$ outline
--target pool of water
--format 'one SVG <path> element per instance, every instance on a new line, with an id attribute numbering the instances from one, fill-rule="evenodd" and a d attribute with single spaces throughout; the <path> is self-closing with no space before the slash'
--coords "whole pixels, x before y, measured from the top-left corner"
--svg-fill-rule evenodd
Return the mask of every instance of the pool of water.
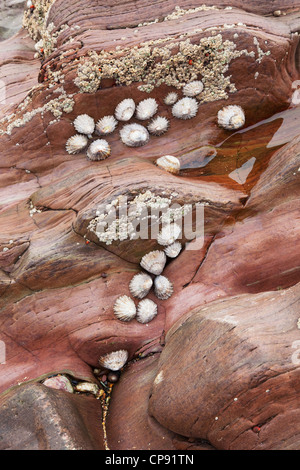
<path id="1" fill-rule="evenodd" d="M 223 184 L 232 188 L 243 189 L 248 195 L 261 174 L 266 168 L 270 159 L 274 153 L 284 145 L 289 142 L 300 133 L 300 106 L 290 108 L 256 124 L 233 133 L 224 140 L 214 145 L 207 145 L 196 149 L 181 156 L 181 170 L 180 175 L 204 180 L 213 181 Z"/>

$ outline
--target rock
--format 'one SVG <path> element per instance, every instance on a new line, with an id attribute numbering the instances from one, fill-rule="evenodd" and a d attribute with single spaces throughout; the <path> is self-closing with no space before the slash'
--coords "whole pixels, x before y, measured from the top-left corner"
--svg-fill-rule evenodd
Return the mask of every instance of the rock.
<path id="1" fill-rule="evenodd" d="M 44 385 L 50 388 L 56 389 L 63 390 L 72 394 L 74 390 L 70 381 L 66 376 L 62 375 L 56 375 L 58 376 L 50 377 L 43 381 L 43 385 Z"/>
<path id="2" fill-rule="evenodd" d="M 109 1 L 106 7 L 86 0 L 83 14 L 80 0 L 57 0 L 51 4 L 37 0 L 33 11 L 26 10 L 23 29 L 2 44 L 0 55 L 0 106 L 3 117 L 0 121 L 0 310 L 0 341 L 5 347 L 5 358 L 0 358 L 0 412 L 9 413 L 3 403 L 30 389 L 26 398 L 33 411 L 63 395 L 66 405 L 56 409 L 57 420 L 65 425 L 66 411 L 85 403 L 82 417 L 100 403 L 93 397 L 79 397 L 31 384 L 61 373 L 98 386 L 93 370 L 100 368 L 99 357 L 122 348 L 128 351 L 128 362 L 113 390 L 107 421 L 108 441 L 115 449 L 153 446 L 164 449 L 254 448 L 265 433 L 264 448 L 296 448 L 296 439 L 291 436 L 296 411 L 292 391 L 295 371 L 287 364 L 287 351 L 297 354 L 287 341 L 298 341 L 292 330 L 285 330 L 287 320 L 271 298 L 295 313 L 286 299 L 297 298 L 299 278 L 298 167 L 300 110 L 296 98 L 299 75 L 299 0 L 258 1 L 209 1 L 195 8 L 186 0 L 176 9 L 173 1 L 146 3 L 139 10 L 134 3 Z M 182 238 L 183 249 L 177 259 L 168 259 L 164 273 L 175 288 L 170 299 L 158 301 L 158 315 L 146 326 L 134 320 L 124 324 L 115 317 L 112 308 L 117 297 L 129 294 L 129 282 L 141 269 L 139 262 L 145 253 L 160 248 L 155 237 L 138 239 L 126 235 L 125 228 L 146 223 L 147 229 L 154 228 L 158 209 L 171 208 L 172 219 L 189 206 L 194 219 Z M 187 406 L 184 425 L 174 407 L 170 411 L 160 382 L 149 401 L 150 390 L 159 372 L 157 362 L 173 350 L 173 336 L 184 343 L 177 365 L 184 372 L 190 347 L 184 333 L 192 321 L 192 333 L 201 336 L 202 326 L 207 336 L 192 347 L 209 349 L 218 362 L 231 366 L 230 360 L 240 355 L 245 362 L 241 385 L 243 402 L 250 406 L 231 420 L 219 395 L 224 385 L 238 399 L 231 376 L 219 374 L 217 381 L 190 373 L 186 396 L 195 393 L 200 412 L 212 414 L 201 419 Z M 72 156 L 65 151 L 66 140 L 75 133 L 73 121 L 80 114 L 89 114 L 95 121 L 113 113 L 119 101 L 133 97 L 136 103 L 150 96 L 158 102 L 158 114 L 169 119 L 170 127 L 163 136 L 152 136 L 144 147 L 129 148 L 120 141 L 121 122 L 107 138 L 112 153 L 105 161 L 89 162 L 84 151 Z M 181 99 L 183 84 L 198 78 L 204 81 L 204 91 L 197 97 L 199 109 L 194 119 L 176 119 L 164 100 L 167 93 L 175 90 Z M 253 358 L 259 372 L 276 382 L 278 402 L 267 403 L 265 411 L 257 408 L 264 401 L 247 402 L 247 393 L 256 395 L 252 385 L 259 381 L 250 365 Z M 217 111 L 230 104 L 243 106 L 246 118 L 245 126 L 233 133 L 218 127 Z M 99 229 L 100 217 L 112 216 L 119 200 L 126 200 L 132 226 L 116 211 L 117 221 L 108 224 L 105 234 Z M 154 165 L 158 157 L 170 154 L 180 159 L 181 171 L 175 176 Z M 242 330 L 226 328 L 229 323 L 204 317 L 206 307 L 220 318 L 228 316 L 228 308 L 234 309 Z M 36 445 L 39 426 L 32 422 L 26 438 L 21 437 L 18 446 L 49 446 L 46 438 Z M 98 420 L 92 420 L 87 427 L 96 440 L 82 443 L 85 447 L 105 448 Z M 280 345 L 276 335 L 260 336 L 259 332 L 267 329 L 265 311 L 285 333 Z M 70 431 L 67 445 L 80 447 L 75 424 Z M 194 218 L 198 206 L 204 207 L 204 231 Z M 145 199 L 148 205 L 144 219 L 135 219 Z M 287 427 L 282 440 L 276 427 L 277 419 Z M 51 448 L 65 447 L 59 435 Z M 136 411 L 128 406 L 131 395 L 135 397 Z M 256 336 L 261 340 L 256 350 L 250 351 Z M 276 364 L 270 360 L 270 347 L 275 349 Z M 53 438 L 55 432 L 45 419 L 45 426 Z M 272 13 L 279 9 L 286 14 L 275 18 Z M 214 350 L 214 337 L 219 337 L 220 347 Z M 220 430 L 221 418 L 227 422 L 224 431 Z M 19 428 L 13 418 L 10 432 Z M 176 380 L 169 370 L 170 387 Z M 107 377 L 108 371 L 100 370 L 100 377 Z M 218 411 L 220 421 L 211 423 Z M 30 395 L 41 397 L 31 403 Z M 157 301 L 152 290 L 148 298 Z M 284 392 L 291 399 L 283 403 Z"/>
<path id="3" fill-rule="evenodd" d="M 28 384 L 13 390 L 1 397 L 0 404 L 1 429 L 0 434 L 0 450 L 88 450 L 103 449 L 102 443 L 103 439 L 101 424 L 102 419 L 100 402 L 94 398 L 74 395 L 58 390 L 51 389 L 39 384 Z"/>
<path id="4" fill-rule="evenodd" d="M 285 450 L 298 448 L 300 431 L 298 399 L 299 393 L 299 348 L 299 334 L 297 330 L 300 284 L 286 290 L 249 295 L 241 295 L 213 302 L 206 307 L 195 309 L 171 328 L 166 337 L 166 345 L 159 359 L 156 376 L 153 382 L 149 407 L 150 415 L 166 428 L 185 436 L 205 439 L 218 449 L 238 450 L 271 449 Z"/>
<path id="5" fill-rule="evenodd" d="M 151 396 L 151 389 L 153 381 L 157 372 L 157 357 L 154 355 L 131 364 L 121 376 L 120 382 L 114 386 L 112 394 L 113 398 L 110 405 L 107 427 L 108 436 L 110 436 L 108 443 L 110 450 L 153 450 L 157 449 L 164 450 L 213 450 L 212 446 L 210 446 L 203 442 L 195 440 L 190 442 L 182 436 L 162 427 L 157 420 L 148 416 L 148 401 Z"/>
<path id="6" fill-rule="evenodd" d="M 26 2 L 23 0 L 5 0 L 0 7 L 0 41 L 7 39 L 17 32 L 21 28 L 22 24 L 22 20 L 24 8 Z"/>

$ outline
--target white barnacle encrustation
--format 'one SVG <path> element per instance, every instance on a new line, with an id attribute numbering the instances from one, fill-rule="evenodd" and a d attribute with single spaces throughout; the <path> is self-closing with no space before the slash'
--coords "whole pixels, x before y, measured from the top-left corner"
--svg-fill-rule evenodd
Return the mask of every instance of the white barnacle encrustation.
<path id="1" fill-rule="evenodd" d="M 85 135 L 77 134 L 72 136 L 67 140 L 66 145 L 66 151 L 70 154 L 76 154 L 80 152 L 85 149 L 88 143 L 88 139 Z"/>
<path id="2" fill-rule="evenodd" d="M 152 274 L 158 275 L 161 274 L 165 266 L 166 262 L 166 255 L 163 251 L 157 250 L 155 250 L 144 255 L 140 263 L 141 266 L 147 271 Z"/>
<path id="3" fill-rule="evenodd" d="M 42 48 L 43 50 L 44 43 L 43 39 L 40 39 L 35 45 L 34 47 L 37 52 L 41 52 Z"/>
<path id="4" fill-rule="evenodd" d="M 160 245 L 167 246 L 173 244 L 178 238 L 181 233 L 181 228 L 178 224 L 174 223 L 164 225 L 161 230 L 157 237 L 157 240 Z"/>
<path id="5" fill-rule="evenodd" d="M 150 299 L 145 299 L 140 301 L 138 305 L 137 312 L 136 320 L 141 323 L 145 324 L 148 323 L 154 319 L 157 314 L 157 304 Z"/>
<path id="6" fill-rule="evenodd" d="M 129 321 L 133 319 L 136 315 L 136 307 L 134 302 L 131 298 L 126 295 L 121 296 L 116 299 L 113 310 L 115 315 L 119 320 L 124 321 Z"/>
<path id="7" fill-rule="evenodd" d="M 132 117 L 135 111 L 136 107 L 134 100 L 131 98 L 127 98 L 122 101 L 116 106 L 115 111 L 115 116 L 118 121 L 129 121 Z"/>
<path id="8" fill-rule="evenodd" d="M 244 126 L 245 122 L 245 115 L 243 110 L 241 106 L 235 105 L 229 105 L 221 109 L 218 113 L 218 125 L 228 130 L 236 130 Z"/>
<path id="9" fill-rule="evenodd" d="M 96 133 L 101 136 L 101 135 L 105 135 L 110 134 L 116 129 L 118 122 L 115 118 L 114 116 L 110 115 L 106 116 L 105 116 L 99 120 L 96 124 Z"/>
<path id="10" fill-rule="evenodd" d="M 142 120 L 146 120 L 150 118 L 157 112 L 158 106 L 157 101 L 153 98 L 148 98 L 143 100 L 138 104 L 138 105 L 136 109 L 136 115 L 137 119 Z"/>
<path id="11" fill-rule="evenodd" d="M 167 155 L 160 157 L 155 162 L 158 167 L 170 173 L 174 174 L 178 174 L 180 170 L 180 162 L 178 158 L 173 156 Z"/>
<path id="12" fill-rule="evenodd" d="M 182 245 L 180 242 L 176 241 L 175 242 L 165 248 L 164 250 L 166 254 L 169 258 L 175 258 L 178 256 L 182 249 Z"/>
<path id="13" fill-rule="evenodd" d="M 173 286 L 172 284 L 166 276 L 160 275 L 155 278 L 154 283 L 154 290 L 155 294 L 159 299 L 164 300 L 168 299 L 172 294 L 173 292 Z"/>
<path id="14" fill-rule="evenodd" d="M 178 94 L 175 92 L 171 92 L 167 94 L 164 99 L 164 103 L 169 106 L 175 104 L 178 99 Z"/>
<path id="15" fill-rule="evenodd" d="M 188 97 L 194 97 L 198 95 L 203 91 L 204 87 L 203 83 L 199 80 L 195 80 L 186 84 L 183 88 L 183 94 Z"/>
<path id="16" fill-rule="evenodd" d="M 163 134 L 167 131 L 169 126 L 169 122 L 167 118 L 162 116 L 157 116 L 152 120 L 148 126 L 148 130 L 150 134 L 159 136 Z"/>
<path id="17" fill-rule="evenodd" d="M 118 350 L 105 354 L 106 355 L 100 357 L 99 362 L 100 365 L 105 368 L 113 371 L 117 371 L 121 369 L 126 363 L 128 359 L 128 351 L 124 350 Z"/>
<path id="18" fill-rule="evenodd" d="M 91 138 L 95 128 L 95 122 L 93 118 L 86 114 L 84 114 L 77 116 L 78 117 L 74 120 L 73 124 L 77 132 L 81 134 L 85 134 L 89 137 Z"/>
<path id="19" fill-rule="evenodd" d="M 109 145 L 107 141 L 103 139 L 99 139 L 92 142 L 87 151 L 87 158 L 93 161 L 97 161 L 106 159 L 110 154 L 111 150 Z"/>
<path id="20" fill-rule="evenodd" d="M 123 127 L 120 131 L 120 135 L 122 142 L 126 145 L 130 147 L 137 147 L 145 145 L 149 140 L 149 134 L 146 128 L 140 124 L 132 123 L 133 124 L 128 124 Z"/>
<path id="21" fill-rule="evenodd" d="M 152 286 L 153 282 L 151 276 L 145 273 L 139 273 L 134 276 L 131 281 L 129 285 L 129 289 L 132 295 L 137 298 L 141 299 L 145 297 L 149 292 Z"/>
<path id="22" fill-rule="evenodd" d="M 184 97 L 174 104 L 172 108 L 172 113 L 174 117 L 185 120 L 190 119 L 196 116 L 198 109 L 198 103 L 196 99 L 194 98 L 188 97 Z"/>

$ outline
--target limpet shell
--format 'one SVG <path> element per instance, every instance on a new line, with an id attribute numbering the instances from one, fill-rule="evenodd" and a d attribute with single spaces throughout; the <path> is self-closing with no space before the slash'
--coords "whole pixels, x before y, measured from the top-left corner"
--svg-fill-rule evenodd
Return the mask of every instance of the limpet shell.
<path id="1" fill-rule="evenodd" d="M 96 133 L 101 136 L 102 135 L 107 135 L 112 133 L 116 128 L 118 124 L 118 122 L 115 118 L 114 116 L 110 115 L 109 116 L 105 116 L 99 120 L 96 124 Z"/>
<path id="2" fill-rule="evenodd" d="M 48 378 L 47 378 L 43 381 L 43 385 L 44 385 L 50 388 L 61 390 L 63 390 L 67 392 L 72 393 L 74 392 L 73 387 L 70 380 L 65 376 L 63 375 L 58 375 Z"/>
<path id="3" fill-rule="evenodd" d="M 80 382 L 75 386 L 75 390 L 79 392 L 90 393 L 97 395 L 99 389 L 98 385 L 93 383 L 87 382 Z"/>
<path id="4" fill-rule="evenodd" d="M 136 107 L 134 100 L 130 98 L 127 98 L 122 101 L 116 106 L 115 111 L 115 116 L 118 121 L 129 121 L 132 117 L 135 111 Z"/>
<path id="5" fill-rule="evenodd" d="M 85 149 L 88 144 L 88 139 L 85 135 L 77 134 L 72 136 L 67 140 L 66 145 L 66 151 L 70 154 L 76 154 L 80 152 Z"/>
<path id="6" fill-rule="evenodd" d="M 151 276 L 145 273 L 139 273 L 134 276 L 131 281 L 129 285 L 129 289 L 132 295 L 137 298 L 141 299 L 145 297 L 149 292 L 153 284 L 153 282 Z"/>
<path id="7" fill-rule="evenodd" d="M 150 118 L 157 112 L 158 106 L 157 101 L 153 98 L 148 98 L 143 100 L 138 104 L 138 105 L 136 109 L 136 115 L 137 119 L 142 120 L 146 120 Z"/>
<path id="8" fill-rule="evenodd" d="M 195 98 L 188 97 L 184 97 L 175 103 L 172 108 L 172 113 L 176 118 L 183 119 L 185 120 L 190 119 L 196 116 L 198 109 L 198 103 Z"/>
<path id="9" fill-rule="evenodd" d="M 166 254 L 169 258 L 175 258 L 178 256 L 182 249 L 182 245 L 180 242 L 176 241 L 174 243 L 166 247 L 164 250 Z"/>
<path id="10" fill-rule="evenodd" d="M 164 225 L 161 230 L 157 237 L 157 240 L 159 244 L 165 246 L 172 245 L 177 239 L 181 233 L 181 228 L 178 224 L 174 223 Z"/>
<path id="11" fill-rule="evenodd" d="M 164 300 L 168 299 L 171 296 L 173 292 L 173 286 L 172 284 L 166 276 L 160 275 L 155 278 L 154 283 L 154 290 L 155 294 L 159 299 Z"/>
<path id="12" fill-rule="evenodd" d="M 175 174 L 179 174 L 180 168 L 180 162 L 178 158 L 170 155 L 164 155 L 166 156 L 159 157 L 155 162 L 158 167 L 170 173 Z"/>
<path id="13" fill-rule="evenodd" d="M 107 141 L 103 139 L 100 139 L 93 141 L 90 145 L 87 151 L 87 158 L 93 161 L 98 161 L 106 159 L 110 154 L 111 150 L 109 145 Z"/>
<path id="14" fill-rule="evenodd" d="M 150 134 L 158 136 L 162 135 L 166 132 L 167 132 L 169 126 L 169 122 L 167 118 L 162 116 L 157 116 L 152 120 L 148 126 L 148 130 Z"/>
<path id="15" fill-rule="evenodd" d="M 236 130 L 244 126 L 245 122 L 245 114 L 241 106 L 235 105 L 229 105 L 221 109 L 218 113 L 218 125 L 228 130 Z"/>
<path id="16" fill-rule="evenodd" d="M 169 92 L 164 99 L 164 103 L 169 106 L 175 104 L 178 99 L 178 94 L 175 92 Z"/>
<path id="17" fill-rule="evenodd" d="M 140 263 L 141 266 L 147 271 L 153 274 L 157 275 L 161 274 L 165 266 L 166 262 L 166 254 L 163 252 L 165 251 L 155 250 L 144 255 Z"/>
<path id="18" fill-rule="evenodd" d="M 131 298 L 126 295 L 121 295 L 123 296 L 118 297 L 115 303 L 113 308 L 115 316 L 120 320 L 123 321 L 129 321 L 133 319 L 136 315 L 136 307 L 134 302 Z"/>
<path id="19" fill-rule="evenodd" d="M 203 83 L 199 80 L 195 80 L 186 84 L 183 88 L 183 94 L 188 97 L 194 97 L 198 95 L 203 91 L 204 87 Z"/>
<path id="20" fill-rule="evenodd" d="M 149 134 L 147 129 L 143 126 L 139 124 L 133 123 L 131 124 L 125 125 L 120 131 L 120 135 L 122 142 L 126 145 L 130 147 L 137 147 L 145 145 L 149 140 Z"/>
<path id="21" fill-rule="evenodd" d="M 144 299 L 139 302 L 137 311 L 137 315 L 136 320 L 141 323 L 145 324 L 148 323 L 154 319 L 157 314 L 157 304 L 150 299 Z"/>
<path id="22" fill-rule="evenodd" d="M 110 370 L 114 371 L 118 371 L 119 370 L 124 366 L 128 359 L 128 351 L 126 350 L 120 350 L 112 352 L 106 354 L 99 359 L 99 364 L 103 367 Z"/>
<path id="23" fill-rule="evenodd" d="M 93 118 L 86 114 L 82 114 L 82 115 L 77 116 L 73 123 L 73 124 L 75 128 L 79 133 L 88 135 L 90 138 L 93 133 L 95 128 L 95 122 Z"/>

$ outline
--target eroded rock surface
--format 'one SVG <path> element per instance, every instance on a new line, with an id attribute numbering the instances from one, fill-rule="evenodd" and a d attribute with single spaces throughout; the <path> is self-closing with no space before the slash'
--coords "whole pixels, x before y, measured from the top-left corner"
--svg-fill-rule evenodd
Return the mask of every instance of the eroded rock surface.
<path id="1" fill-rule="evenodd" d="M 20 386 L 18 391 L 12 390 L 1 397 L 1 417 L 0 450 L 90 450 L 103 449 L 103 440 L 102 429 L 98 424 L 101 420 L 101 408 L 99 402 L 90 397 L 73 396 L 68 393 L 51 389 L 41 384 L 31 384 Z"/>
<path id="2" fill-rule="evenodd" d="M 1 441 L 2 448 L 12 448 L 11 435 L 16 436 L 17 448 L 40 448 L 183 449 L 299 449 L 299 359 L 300 329 L 296 326 L 299 315 L 299 97 L 299 4 L 298 0 L 258 1 L 207 1 L 205 6 L 185 0 L 178 9 L 174 1 L 159 3 L 159 18 L 156 1 L 126 3 L 111 1 L 104 6 L 86 0 L 82 15 L 82 2 L 75 0 L 36 0 L 33 8 L 26 10 L 21 32 L 0 45 L 0 78 L 5 86 L 5 100 L 1 99 L 0 146 L 0 339 L 5 346 L 5 358 L 0 358 L 0 416 L 7 438 Z M 121 199 L 127 198 L 127 207 L 146 199 L 148 208 L 191 205 L 194 216 L 197 203 L 204 206 L 204 237 L 200 246 L 183 235 L 184 248 L 177 258 L 168 260 L 164 273 L 173 282 L 174 294 L 167 300 L 158 300 L 152 291 L 148 297 L 158 303 L 158 315 L 148 324 L 118 321 L 113 312 L 114 301 L 122 294 L 130 295 L 129 282 L 140 269 L 142 255 L 160 247 L 155 239 L 131 240 L 120 229 L 115 238 L 109 232 L 100 239 L 92 225 L 102 211 L 109 211 Z M 73 122 L 78 115 L 87 113 L 96 120 L 113 113 L 119 101 L 132 97 L 136 103 L 149 97 L 157 99 L 159 115 L 169 118 L 169 130 L 162 136 L 152 136 L 145 147 L 126 147 L 119 137 L 122 122 L 107 139 L 112 153 L 105 161 L 89 161 L 84 151 L 72 156 L 65 149 L 66 140 L 75 133 Z M 124 348 L 130 355 L 119 382 L 113 386 L 105 430 L 102 426 L 101 402 L 95 398 L 47 390 L 38 383 L 48 376 L 61 373 L 99 385 L 99 356 Z M 163 99 L 170 90 L 181 96 L 184 84 L 196 78 L 202 78 L 205 90 L 198 97 L 198 114 L 190 120 L 176 119 Z M 217 112 L 229 103 L 243 106 L 246 118 L 245 127 L 233 132 L 218 127 Z M 23 406 L 21 422 L 15 419 L 15 403 L 22 398 L 36 414 L 40 405 L 46 418 L 39 424 L 33 420 L 24 437 L 22 421 L 28 418 Z M 157 158 L 166 154 L 177 156 L 182 164 L 179 175 L 170 174 L 154 165 Z M 67 443 L 58 438 L 48 422 L 48 409 L 63 429 L 67 416 L 72 416 Z M 87 423 L 89 437 L 84 437 L 82 422 Z"/>
<path id="3" fill-rule="evenodd" d="M 292 288 L 278 291 L 249 295 L 241 295 L 214 302 L 207 306 L 192 311 L 171 328 L 166 337 L 166 345 L 160 357 L 152 389 L 149 408 L 151 414 L 166 428 L 184 435 L 206 439 L 219 449 L 297 449 L 299 444 L 299 364 L 296 358 L 299 351 L 299 332 L 297 325 L 300 304 L 299 284 Z"/>

